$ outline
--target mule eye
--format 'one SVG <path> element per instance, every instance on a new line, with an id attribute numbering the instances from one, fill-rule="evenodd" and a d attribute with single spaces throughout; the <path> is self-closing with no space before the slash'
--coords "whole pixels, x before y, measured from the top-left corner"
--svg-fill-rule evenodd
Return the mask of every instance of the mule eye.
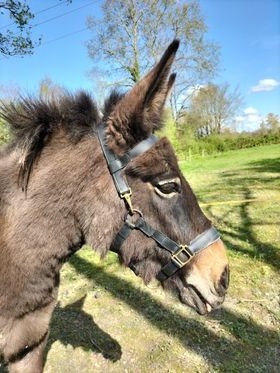
<path id="1" fill-rule="evenodd" d="M 160 181 L 155 187 L 155 189 L 156 193 L 163 197 L 168 198 L 170 198 L 180 191 L 180 186 L 177 182 L 173 181 Z"/>

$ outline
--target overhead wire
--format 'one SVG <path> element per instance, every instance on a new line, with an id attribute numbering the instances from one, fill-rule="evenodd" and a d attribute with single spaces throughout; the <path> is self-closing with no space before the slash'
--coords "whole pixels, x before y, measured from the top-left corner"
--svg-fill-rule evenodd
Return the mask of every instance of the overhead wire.
<path id="1" fill-rule="evenodd" d="M 41 43 L 40 46 L 43 46 L 57 41 L 82 32 L 88 30 L 88 27 L 85 27 L 78 30 L 73 31 L 59 36 L 56 38 Z M 98 2 L 98 0 L 94 0 L 96 1 L 91 1 L 91 2 L 73 10 L 65 13 L 61 15 L 57 16 L 45 21 L 40 23 L 35 26 L 40 25 L 61 17 L 68 14 L 76 11 L 81 9 Z"/>
<path id="2" fill-rule="evenodd" d="M 44 24 L 60 18 L 69 14 L 73 13 L 89 6 L 97 2 L 98 2 L 98 0 L 94 0 L 86 4 L 74 9 L 68 11 L 40 22 L 32 25 L 30 25 L 30 29 L 40 26 Z M 42 43 L 38 46 L 43 46 L 54 42 L 62 39 L 82 32 L 88 30 L 88 27 L 84 27 L 84 28 L 59 36 L 56 38 Z M 67 2 L 68 2 L 68 0 L 64 0 L 64 1 L 54 5 L 47 8 L 45 8 L 34 14 L 37 15 L 47 11 Z M 21 33 L 19 32 L 14 35 Z"/>
<path id="3" fill-rule="evenodd" d="M 67 12 L 65 12 L 61 14 L 50 18 L 36 24 L 30 25 L 30 29 L 34 29 L 36 27 L 40 26 L 44 24 L 60 18 L 64 16 L 75 12 L 80 10 L 97 2 L 99 1 L 97 0 L 93 1 L 91 1 L 91 2 L 77 8 L 71 10 Z M 46 8 L 39 12 L 41 12 L 46 11 L 48 8 Z M 17 33 L 14 34 L 17 35 L 21 33 L 19 32 Z M 48 7 L 50 8 L 48 9 L 52 8 L 53 7 Z M 56 38 L 59 39 L 60 37 Z M 47 44 L 47 41 L 46 43 L 43 44 Z M 39 13 L 38 11 L 37 15 Z M 64 3 L 66 2 L 65 0 Z M 52 6 L 54 7 L 56 6 Z"/>
<path id="4" fill-rule="evenodd" d="M 50 41 L 43 42 L 38 46 L 43 46 L 57 41 L 74 35 L 82 32 L 88 30 L 88 27 L 86 27 L 81 29 L 65 34 L 60 36 L 54 39 L 48 40 Z"/>
<path id="5" fill-rule="evenodd" d="M 35 13 L 34 12 L 34 16 L 38 16 L 37 15 L 45 12 L 52 9 L 64 4 L 68 2 L 68 0 L 63 0 L 65 1 L 60 1 L 60 2 L 54 5 L 47 8 L 45 8 Z M 12 22 L 8 24 L 0 27 L 0 31 L 1 30 L 5 28 L 9 27 L 15 24 L 17 22 Z"/>
<path id="6" fill-rule="evenodd" d="M 63 0 L 65 1 L 60 1 L 60 2 L 54 5 L 47 8 L 43 9 L 42 10 L 37 12 L 36 14 L 35 12 L 35 16 L 42 13 L 54 8 L 56 8 L 56 7 L 64 4 L 70 1 L 68 0 Z"/>
<path id="7" fill-rule="evenodd" d="M 31 28 L 34 28 L 46 23 L 50 22 L 56 19 L 58 19 L 66 15 L 73 13 L 90 5 L 97 2 L 99 0 L 94 0 L 96 1 L 91 1 L 91 2 L 80 7 L 73 9 L 69 11 L 56 16 L 52 17 L 48 19 L 33 25 L 31 25 Z"/>

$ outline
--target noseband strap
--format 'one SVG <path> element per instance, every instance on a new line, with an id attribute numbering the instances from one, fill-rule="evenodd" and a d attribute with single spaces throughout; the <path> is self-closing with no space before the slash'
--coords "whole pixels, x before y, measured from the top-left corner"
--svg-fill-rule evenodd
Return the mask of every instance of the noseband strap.
<path id="1" fill-rule="evenodd" d="M 138 144 L 119 158 L 106 146 L 105 139 L 105 129 L 102 123 L 98 128 L 98 138 L 110 172 L 113 178 L 115 185 L 120 197 L 126 201 L 128 208 L 128 212 L 125 217 L 123 226 L 117 234 L 111 245 L 110 250 L 119 253 L 123 243 L 129 236 L 134 229 L 141 231 L 143 234 L 152 239 L 162 248 L 168 251 L 171 255 L 171 259 L 161 270 L 157 276 L 158 280 L 163 281 L 170 277 L 179 269 L 186 265 L 195 255 L 215 242 L 221 237 L 218 232 L 213 226 L 194 238 L 189 245 L 180 245 L 161 232 L 150 226 L 145 220 L 141 212 L 133 208 L 130 198 L 132 194 L 131 190 L 128 185 L 126 180 L 121 172 L 131 160 L 146 151 L 157 142 L 157 138 L 152 135 Z"/>

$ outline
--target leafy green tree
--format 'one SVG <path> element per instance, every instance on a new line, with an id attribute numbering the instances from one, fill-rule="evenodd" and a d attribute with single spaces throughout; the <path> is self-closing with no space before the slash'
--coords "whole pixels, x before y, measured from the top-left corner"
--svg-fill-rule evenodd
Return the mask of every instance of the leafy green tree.
<path id="1" fill-rule="evenodd" d="M 17 32 L 14 32 L 9 29 L 6 30 L 5 33 L 0 32 L 0 54 L 10 56 L 18 55 L 22 56 L 28 54 L 32 54 L 35 45 L 31 38 L 30 31 L 30 22 L 34 17 L 34 15 L 31 11 L 29 5 L 24 1 L 5 0 L 7 1 L 0 1 L 0 15 L 8 14 L 12 22 L 9 26 L 15 24 Z"/>
<path id="2" fill-rule="evenodd" d="M 216 70 L 219 57 L 219 50 L 216 44 L 206 40 L 207 27 L 200 11 L 199 5 L 196 1 L 156 0 L 105 0 L 102 6 L 103 16 L 101 20 L 91 16 L 88 20 L 88 25 L 93 34 L 87 45 L 89 54 L 93 61 L 95 71 L 102 69 L 104 73 L 110 80 L 114 75 L 114 84 L 118 83 L 123 86 L 134 84 L 144 73 L 160 56 L 164 48 L 175 38 L 179 38 L 181 42 L 176 63 L 174 68 L 177 73 L 176 85 L 171 99 L 174 118 L 177 120 L 185 109 L 188 101 L 187 88 L 193 85 L 199 80 L 212 77 Z"/>
<path id="3" fill-rule="evenodd" d="M 5 29 L 5 25 L 0 29 L 5 31 L 0 32 L 0 54 L 7 56 L 14 56 L 16 55 L 21 56 L 33 54 L 34 48 L 40 44 L 41 38 L 36 41 L 32 40 L 31 34 L 32 26 L 30 22 L 34 19 L 35 15 L 31 10 L 26 0 L 21 1 L 11 0 L 7 0 L 3 1 L 0 1 L 0 15 L 6 15 L 10 18 L 11 22 Z M 72 0 L 66 0 L 68 4 L 72 2 Z M 12 26 L 12 29 L 16 28 L 14 32 L 9 27 Z"/>

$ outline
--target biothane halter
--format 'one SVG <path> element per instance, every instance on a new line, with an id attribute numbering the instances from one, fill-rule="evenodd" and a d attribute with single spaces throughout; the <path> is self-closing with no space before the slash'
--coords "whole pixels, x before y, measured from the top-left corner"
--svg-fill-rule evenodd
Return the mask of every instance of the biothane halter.
<path id="1" fill-rule="evenodd" d="M 105 126 L 101 123 L 98 127 L 97 132 L 100 144 L 110 172 L 114 180 L 115 186 L 121 199 L 125 201 L 128 210 L 124 218 L 124 224 L 116 236 L 111 245 L 110 250 L 119 253 L 122 245 L 134 229 L 141 231 L 143 234 L 157 242 L 160 248 L 167 250 L 171 255 L 171 259 L 160 271 L 157 275 L 158 280 L 163 281 L 173 275 L 176 271 L 184 266 L 198 253 L 212 244 L 220 238 L 218 231 L 213 226 L 194 238 L 189 245 L 182 245 L 177 243 L 161 232 L 151 227 L 145 220 L 141 211 L 134 209 L 131 200 L 132 192 L 127 183 L 122 171 L 132 159 L 145 152 L 153 146 L 159 140 L 153 135 L 140 142 L 122 156 L 118 157 L 106 146 L 105 139 Z"/>

